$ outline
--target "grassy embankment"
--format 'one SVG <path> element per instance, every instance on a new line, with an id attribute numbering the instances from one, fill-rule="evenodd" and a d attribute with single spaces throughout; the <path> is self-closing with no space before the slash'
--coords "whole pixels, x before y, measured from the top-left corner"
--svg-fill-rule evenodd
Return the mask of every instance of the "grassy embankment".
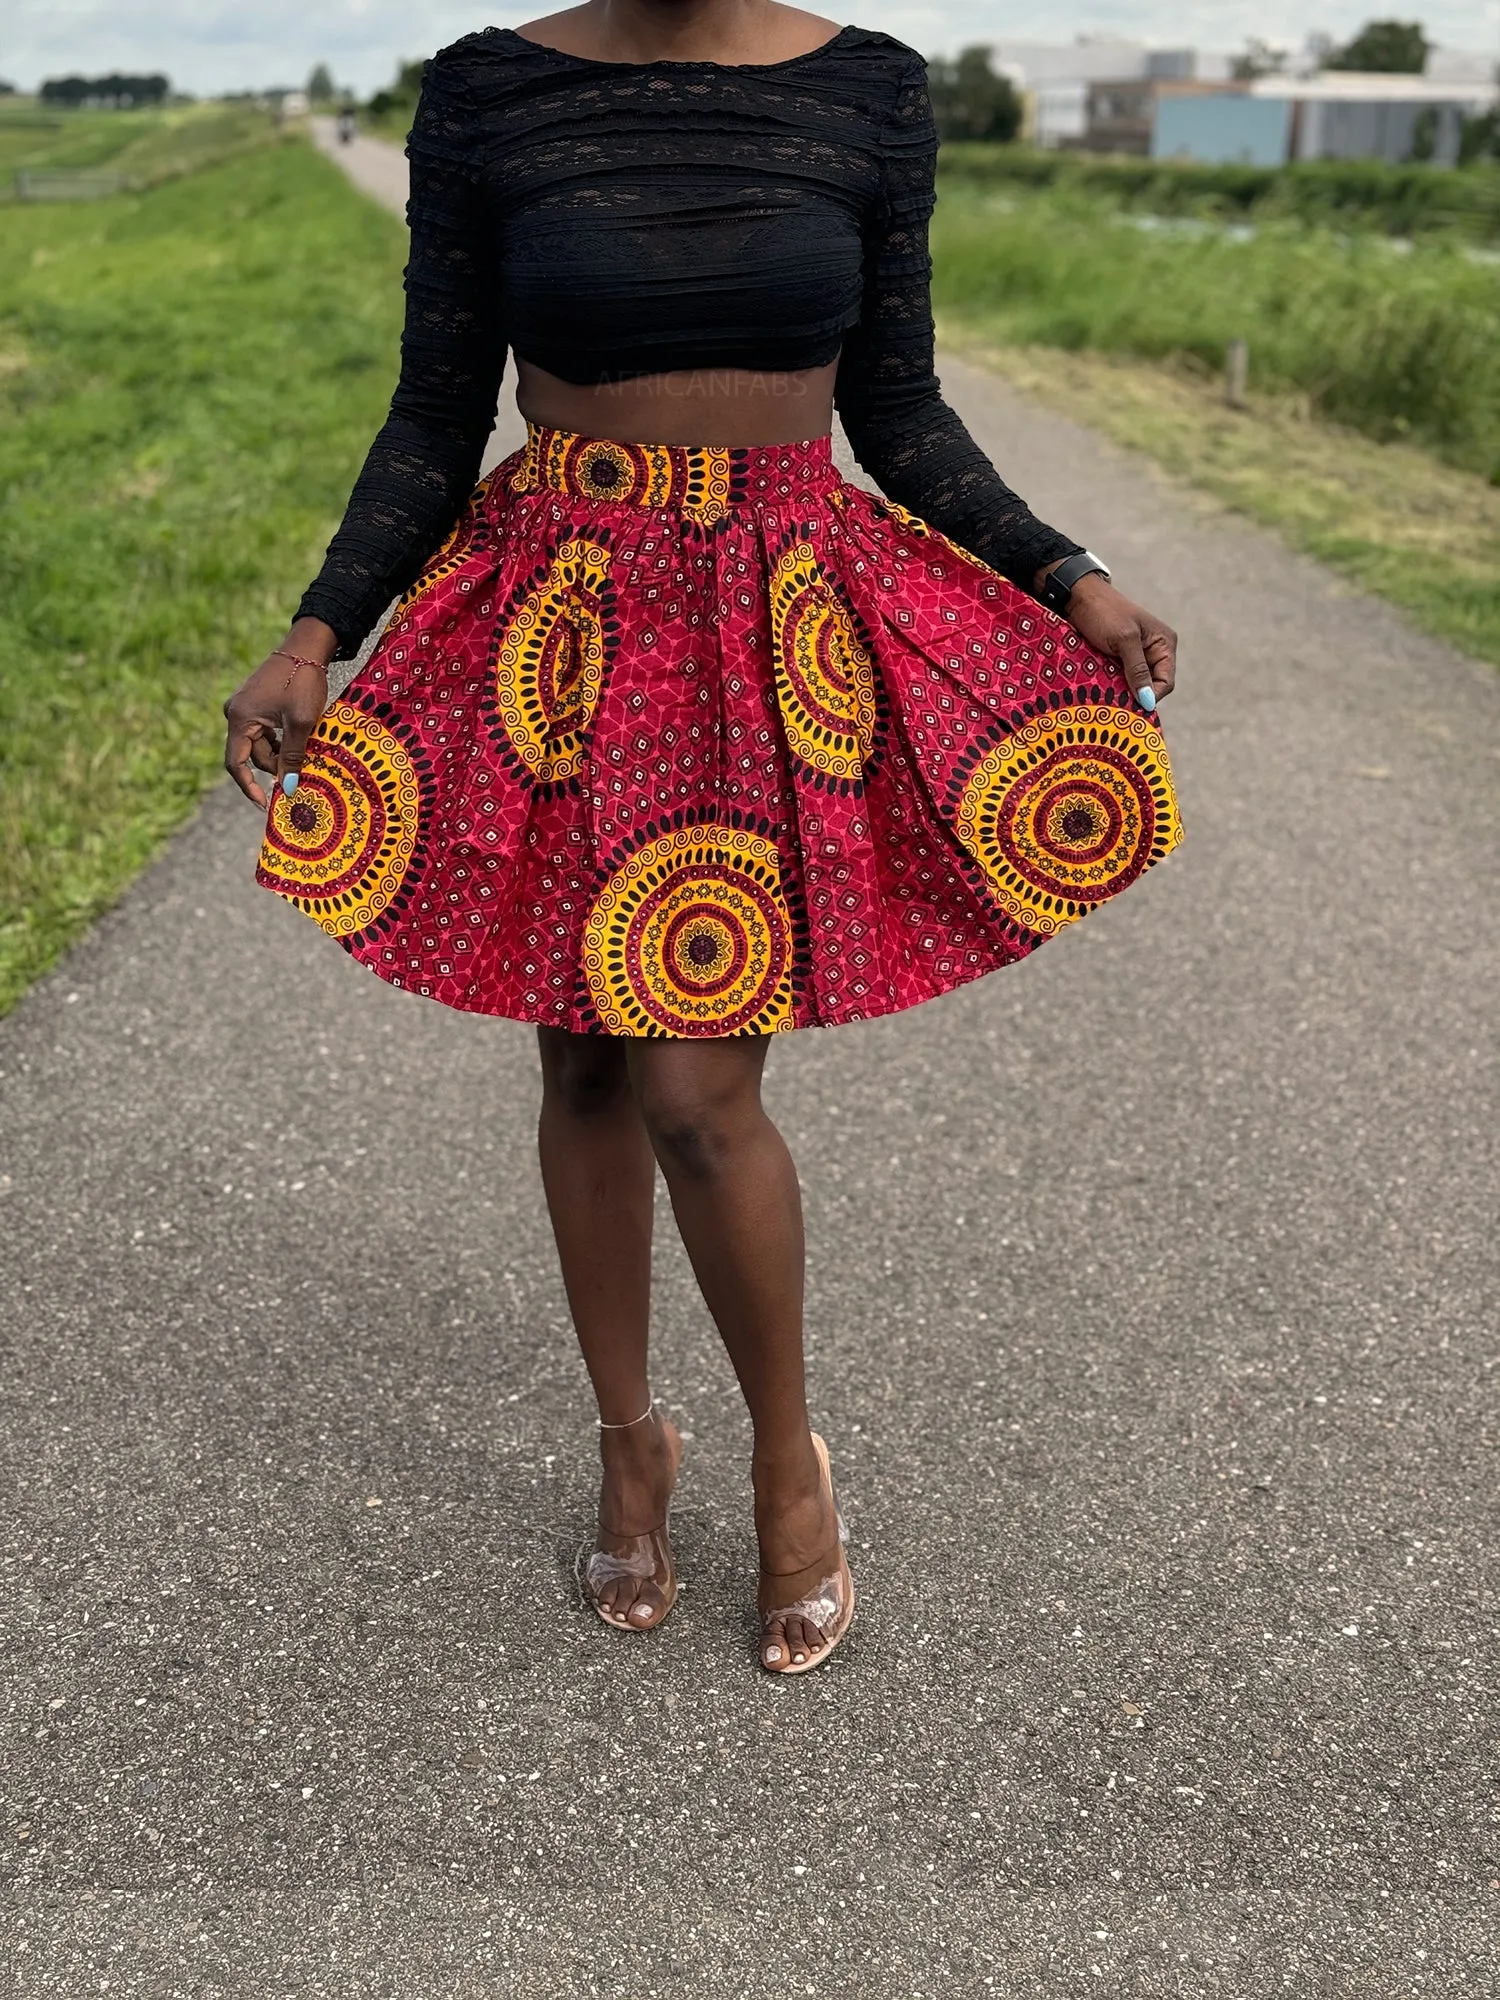
<path id="1" fill-rule="evenodd" d="M 1500 173 L 1423 170 L 1276 176 L 1096 164 L 1054 167 L 1038 186 L 1024 154 L 1001 172 L 990 149 L 953 148 L 947 157 L 934 236 L 936 309 L 947 341 L 1264 522 L 1468 650 L 1500 663 L 1500 198 Z M 1229 410 L 1220 391 L 1227 342 L 1238 336 L 1250 342 L 1252 391 L 1246 411 Z M 1399 217 L 1413 233 L 1393 240 L 1382 228 Z M 1333 228 L 1330 215 L 1371 226 Z"/>
<path id="2" fill-rule="evenodd" d="M 210 103 L 143 111 L 73 111 L 44 106 L 29 98 L 0 99 L 0 203 L 13 201 L 17 169 L 106 169 L 120 173 L 131 189 L 150 187 L 234 155 L 278 142 L 280 135 L 272 117 L 248 105 Z"/>
<path id="3" fill-rule="evenodd" d="M 389 394 L 396 358 L 405 231 L 301 142 L 270 146 L 149 191 L 75 206 L 12 206 L 0 211 L 0 820 L 0 1012 L 109 904 L 220 771 L 223 697 L 278 633 L 317 561 Z"/>

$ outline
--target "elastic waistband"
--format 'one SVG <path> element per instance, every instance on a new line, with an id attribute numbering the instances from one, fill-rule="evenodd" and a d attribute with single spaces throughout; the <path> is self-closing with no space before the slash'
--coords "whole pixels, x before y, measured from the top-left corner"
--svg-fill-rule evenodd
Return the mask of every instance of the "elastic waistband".
<path id="1" fill-rule="evenodd" d="M 590 501 L 633 507 L 674 509 L 705 525 L 711 525 L 737 506 L 776 503 L 827 490 L 838 478 L 828 436 L 787 444 L 741 447 L 658 445 L 593 438 L 528 423 L 527 441 L 508 478 L 513 494 L 549 490 Z"/>

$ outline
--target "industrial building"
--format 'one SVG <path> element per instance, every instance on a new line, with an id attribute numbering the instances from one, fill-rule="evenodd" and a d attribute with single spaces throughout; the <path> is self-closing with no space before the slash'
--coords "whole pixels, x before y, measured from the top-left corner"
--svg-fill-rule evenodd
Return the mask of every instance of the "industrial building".
<path id="1" fill-rule="evenodd" d="M 1449 166 L 1457 161 L 1464 121 L 1493 109 L 1500 100 L 1491 59 L 1459 51 L 1432 50 L 1424 76 L 1318 70 L 1311 55 L 1292 63 L 1287 73 L 1233 81 L 1229 56 L 1184 48 L 1156 49 L 1124 40 L 1084 37 L 1070 44 L 997 41 L 991 60 L 1021 88 L 1027 109 L 1024 137 L 1040 146 L 1207 162 L 1273 166 L 1300 160 L 1371 158 L 1397 163 L 1418 158 Z"/>

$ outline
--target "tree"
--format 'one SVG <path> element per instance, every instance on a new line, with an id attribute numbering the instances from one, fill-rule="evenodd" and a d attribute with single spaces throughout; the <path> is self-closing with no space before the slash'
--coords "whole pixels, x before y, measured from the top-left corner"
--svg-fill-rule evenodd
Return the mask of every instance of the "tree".
<path id="1" fill-rule="evenodd" d="M 320 62 L 312 70 L 306 87 L 309 100 L 316 104 L 326 104 L 332 102 L 336 93 L 334 81 L 328 65 Z"/>
<path id="2" fill-rule="evenodd" d="M 1500 111 L 1490 110 L 1482 115 L 1464 117 L 1460 139 L 1459 162 L 1463 166 L 1479 160 L 1500 159 Z"/>
<path id="3" fill-rule="evenodd" d="M 1438 115 L 1434 106 L 1426 105 L 1418 113 L 1414 122 L 1409 158 L 1413 161 L 1420 162 L 1430 161 L 1435 157 L 1438 134 Z"/>
<path id="4" fill-rule="evenodd" d="M 1288 59 L 1288 52 L 1259 38 L 1253 37 L 1247 41 L 1244 51 L 1231 61 L 1231 74 L 1236 81 L 1250 81 L 1260 76 L 1278 74 L 1284 70 Z"/>
<path id="5" fill-rule="evenodd" d="M 381 116 L 401 110 L 409 112 L 415 107 L 428 59 L 398 62 L 396 77 L 393 85 L 375 93 L 369 101 L 368 109 L 374 115 Z"/>
<path id="6" fill-rule="evenodd" d="M 1017 136 L 1022 120 L 1022 103 L 1010 79 L 993 71 L 991 49 L 982 45 L 963 49 L 955 61 L 939 58 L 929 63 L 929 85 L 939 137 L 943 140 L 982 140 L 1009 142 Z"/>
<path id="7" fill-rule="evenodd" d="M 112 73 L 93 78 L 78 75 L 44 80 L 40 92 L 41 101 L 76 108 L 84 105 L 101 108 L 130 108 L 164 103 L 170 91 L 169 78 L 157 73 L 142 75 Z"/>
<path id="8" fill-rule="evenodd" d="M 1326 67 L 1333 70 L 1388 73 L 1422 74 L 1431 45 L 1421 23 L 1381 20 L 1368 22 L 1345 47 L 1330 54 Z"/>

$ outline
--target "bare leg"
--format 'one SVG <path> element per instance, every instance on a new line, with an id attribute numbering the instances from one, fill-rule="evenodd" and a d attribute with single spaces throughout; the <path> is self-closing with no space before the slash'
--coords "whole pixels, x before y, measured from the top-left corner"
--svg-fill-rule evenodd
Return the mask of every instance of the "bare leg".
<path id="1" fill-rule="evenodd" d="M 768 1038 L 726 1038 L 700 1041 L 638 1041 L 627 1044 L 627 1062 L 646 1131 L 667 1181 L 676 1219 L 699 1285 L 735 1368 L 754 1427 L 755 1518 L 763 1571 L 762 1608 L 792 1603 L 815 1590 L 838 1556 L 837 1528 L 812 1445 L 805 1400 L 802 1330 L 804 1244 L 799 1189 L 790 1154 L 759 1100 Z M 785 1627 L 781 1664 L 821 1650 L 825 1639 L 817 1627 L 798 1618 Z"/>
<path id="2" fill-rule="evenodd" d="M 630 1428 L 600 1431 L 602 1470 L 599 1549 L 623 1556 L 633 1541 L 664 1523 L 679 1449 L 673 1427 L 656 1418 L 632 1424 L 647 1407 L 650 1272 L 655 1160 L 630 1084 L 623 1046 L 617 1039 L 539 1029 L 543 1082 L 539 1135 L 542 1174 L 572 1317 L 604 1423 Z M 666 1601 L 657 1581 L 626 1576 L 599 1590 L 600 1606 L 623 1622 L 648 1627 L 662 1612 Z"/>

